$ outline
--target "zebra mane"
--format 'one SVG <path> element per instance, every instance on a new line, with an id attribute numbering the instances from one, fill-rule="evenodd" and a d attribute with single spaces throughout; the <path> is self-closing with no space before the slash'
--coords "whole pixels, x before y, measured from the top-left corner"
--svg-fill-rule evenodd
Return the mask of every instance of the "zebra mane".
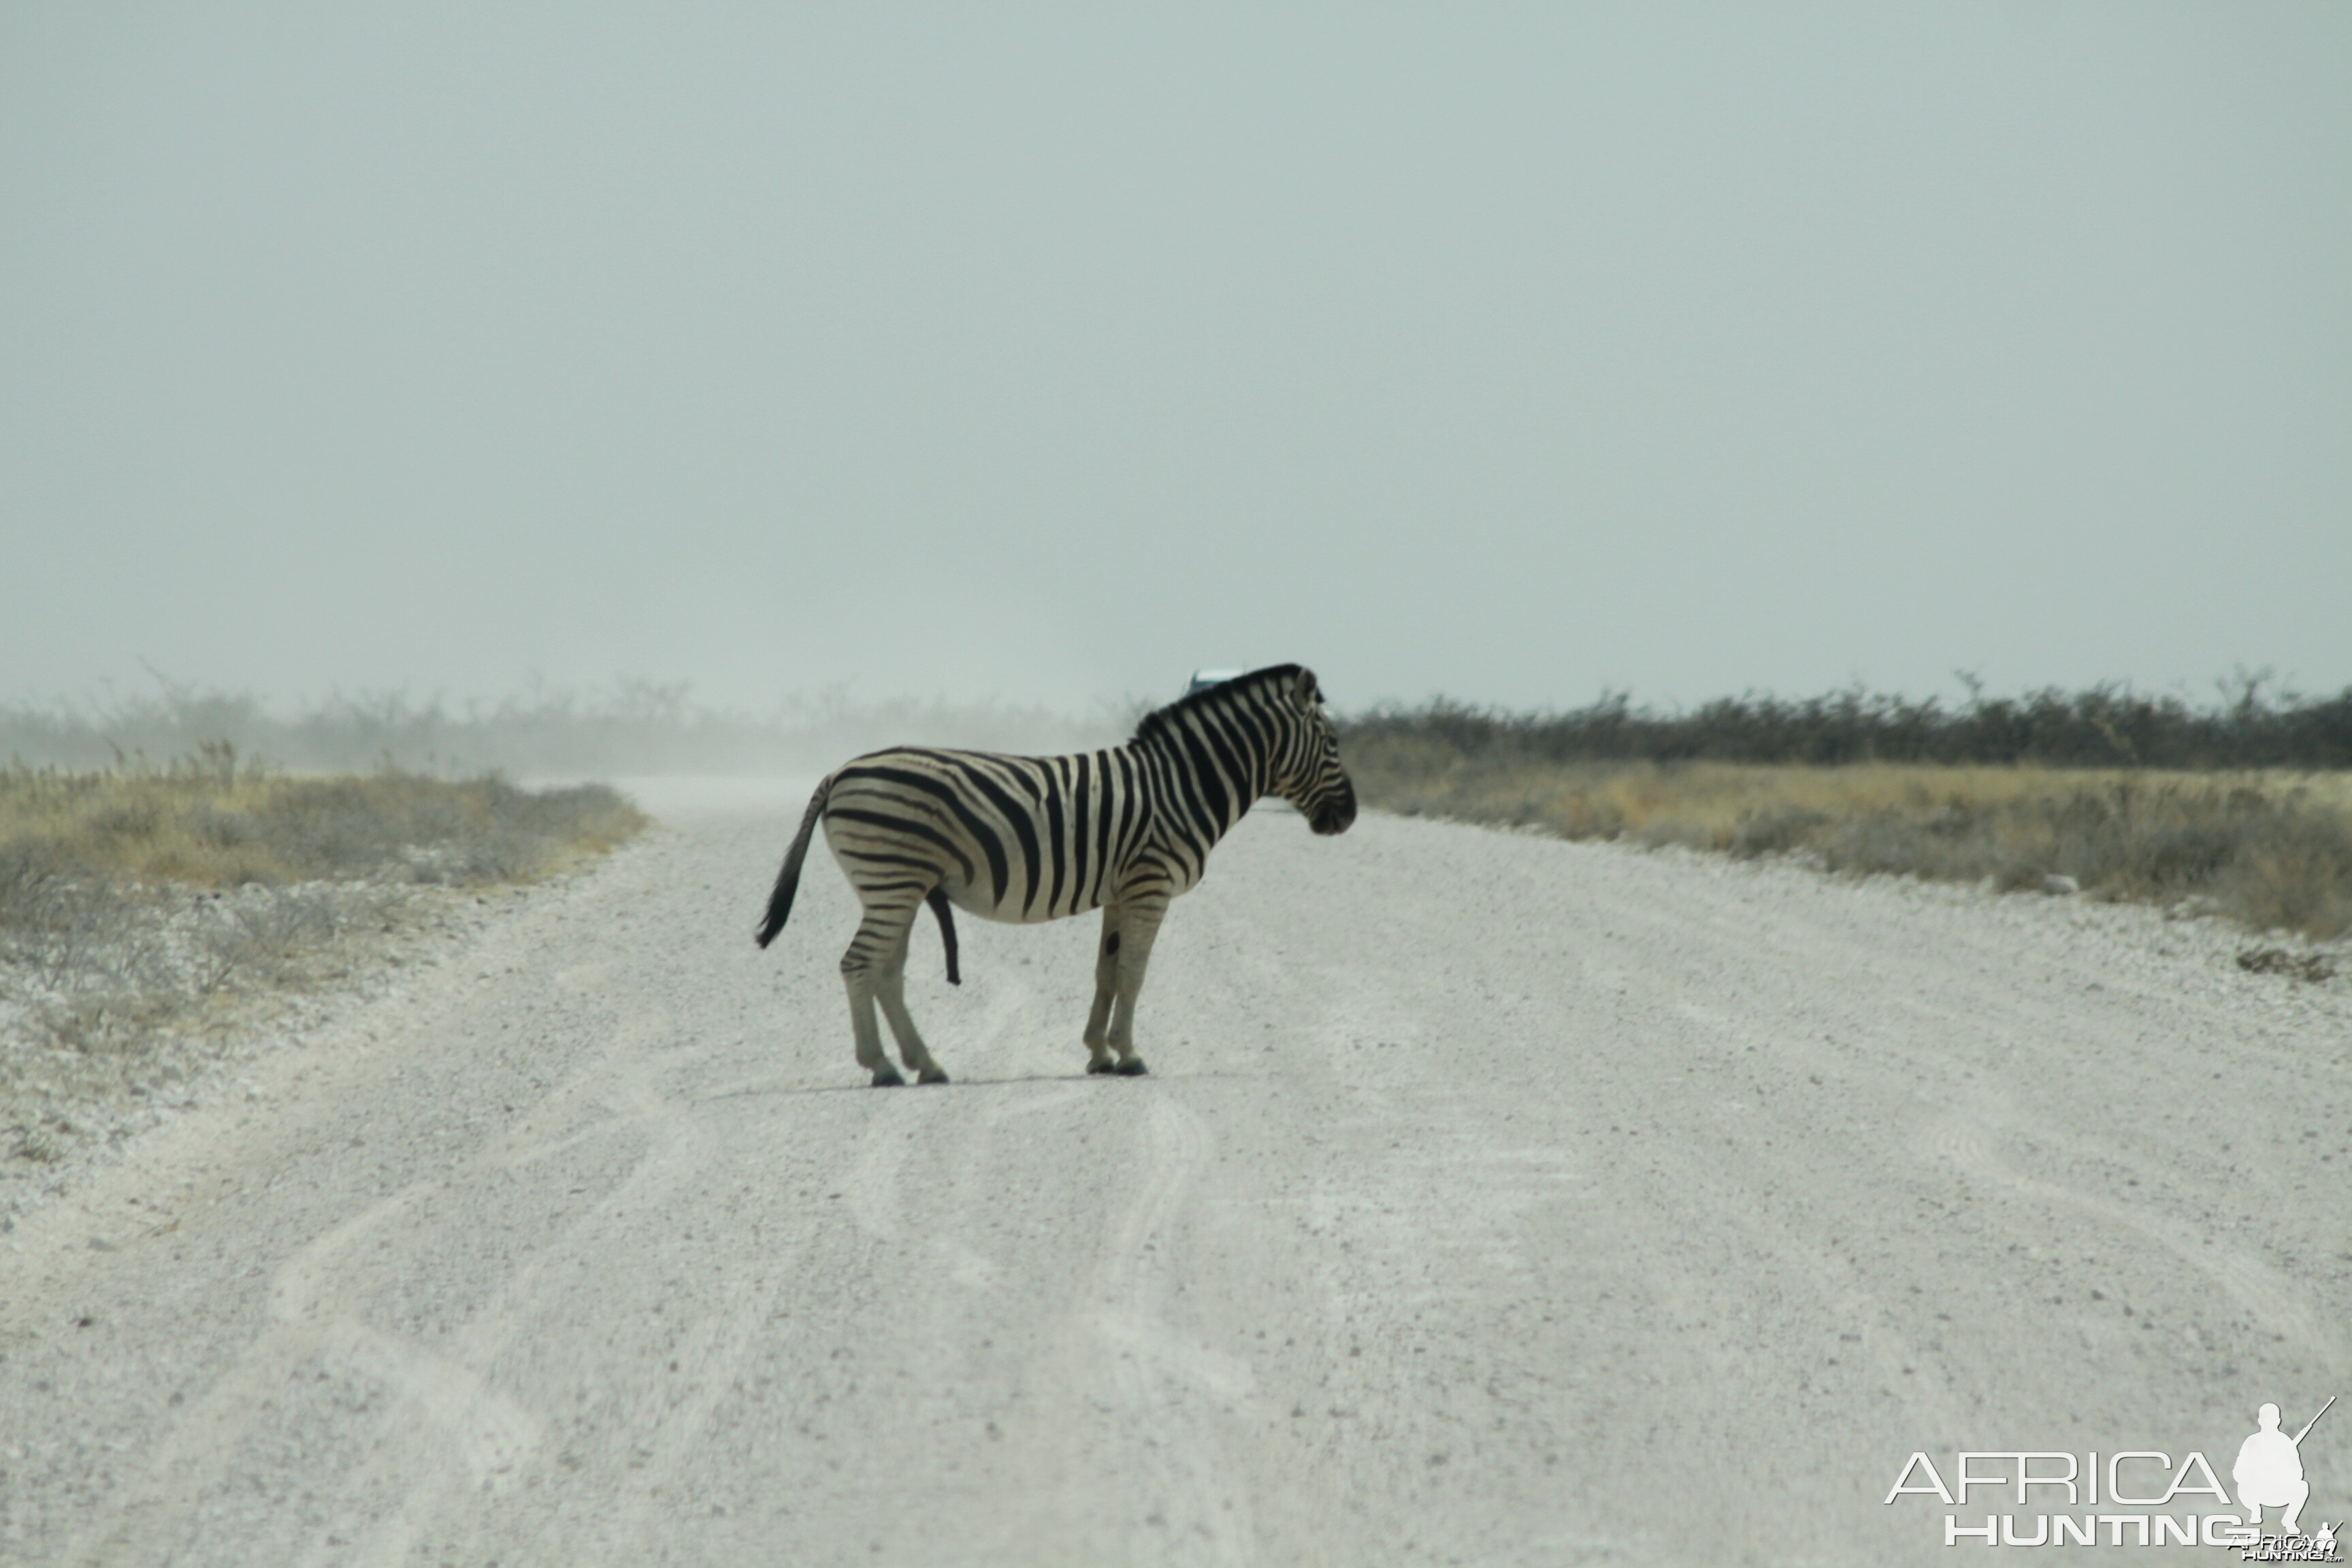
<path id="1" fill-rule="evenodd" d="M 1139 723 L 1132 738 L 1139 741 L 1166 732 L 1175 716 L 1198 710 L 1245 688 L 1295 679 L 1302 667 L 1290 663 L 1259 668 L 1191 694 L 1146 714 Z"/>

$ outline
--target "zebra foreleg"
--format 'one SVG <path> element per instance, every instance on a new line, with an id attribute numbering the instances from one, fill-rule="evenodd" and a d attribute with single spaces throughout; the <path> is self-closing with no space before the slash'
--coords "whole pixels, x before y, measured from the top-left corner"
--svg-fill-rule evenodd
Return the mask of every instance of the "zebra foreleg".
<path id="1" fill-rule="evenodd" d="M 1136 1001 L 1142 985 L 1153 944 L 1167 908 L 1164 897 L 1128 906 L 1123 912 L 1118 938 L 1116 993 L 1113 1001 L 1107 1043 L 1118 1059 L 1109 1070 L 1124 1075 L 1139 1076 L 1149 1071 L 1141 1058 L 1134 1053 L 1133 1021 Z"/>
<path id="2" fill-rule="evenodd" d="M 1088 1074 L 1106 1074 L 1115 1070 L 1116 1062 L 1108 1046 L 1108 1026 L 1118 983 L 1118 955 L 1120 946 L 1118 907 L 1105 906 L 1102 933 L 1099 939 L 1096 969 L 1096 993 L 1083 1037 L 1089 1052 Z"/>
<path id="3" fill-rule="evenodd" d="M 898 1043 L 902 1062 L 924 1084 L 949 1082 L 949 1077 L 931 1056 L 919 1035 L 906 1006 L 903 993 L 912 922 L 877 977 L 875 991 L 881 1011 Z"/>
<path id="4" fill-rule="evenodd" d="M 898 953 L 901 962 L 916 904 L 902 909 L 867 907 L 858 931 L 840 963 L 849 1004 L 856 1061 L 872 1073 L 872 1084 L 877 1087 L 901 1085 L 906 1080 L 884 1053 L 875 1006 L 892 955 Z"/>

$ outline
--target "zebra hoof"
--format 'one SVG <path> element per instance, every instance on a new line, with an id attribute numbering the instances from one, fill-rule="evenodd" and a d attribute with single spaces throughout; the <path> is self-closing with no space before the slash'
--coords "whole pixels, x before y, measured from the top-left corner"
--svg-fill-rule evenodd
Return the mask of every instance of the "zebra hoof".
<path id="1" fill-rule="evenodd" d="M 1088 1075 L 1108 1075 L 1118 1070 L 1112 1059 L 1108 1058 L 1090 1059 L 1086 1070 Z"/>
<path id="2" fill-rule="evenodd" d="M 1142 1058 L 1130 1057 L 1118 1062 L 1113 1070 L 1121 1076 L 1145 1076 L 1148 1072 L 1148 1068 Z"/>
<path id="3" fill-rule="evenodd" d="M 948 1084 L 950 1080 L 949 1076 L 942 1068 L 933 1066 L 919 1071 L 918 1081 L 922 1084 Z"/>
<path id="4" fill-rule="evenodd" d="M 875 1070 L 872 1079 L 872 1087 L 887 1087 L 902 1086 L 906 1080 L 896 1068 L 886 1067 Z"/>

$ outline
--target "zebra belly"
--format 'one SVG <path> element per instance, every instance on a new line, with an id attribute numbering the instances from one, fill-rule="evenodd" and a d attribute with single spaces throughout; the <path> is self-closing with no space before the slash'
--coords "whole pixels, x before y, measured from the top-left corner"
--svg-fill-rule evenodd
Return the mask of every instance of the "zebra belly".
<path id="1" fill-rule="evenodd" d="M 962 884 L 952 876 L 941 882 L 950 901 L 959 910 L 1001 923 L 1036 923 L 1088 912 L 1100 907 L 1099 900 L 1081 890 L 1074 906 L 1070 890 L 1066 889 L 1058 904 L 1048 909 L 1048 890 L 1041 889 L 1033 906 L 1024 910 L 1023 907 L 1025 888 L 1012 888 L 1003 904 L 996 903 L 988 886 Z"/>

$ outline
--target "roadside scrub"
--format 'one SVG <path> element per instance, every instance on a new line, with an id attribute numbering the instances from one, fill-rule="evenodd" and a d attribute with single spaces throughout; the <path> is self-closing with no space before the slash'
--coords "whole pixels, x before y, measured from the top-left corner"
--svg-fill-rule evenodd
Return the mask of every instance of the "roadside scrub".
<path id="1" fill-rule="evenodd" d="M 455 921 L 455 910 L 489 889 L 534 882 L 600 855 L 640 832 L 646 821 L 622 795 L 601 785 L 530 792 L 493 776 L 455 782 L 390 769 L 365 775 L 296 776 L 243 761 L 218 743 L 167 764 L 93 771 L 0 768 L 0 1158 L 47 1163 L 136 1101 L 168 1100 L 225 1037 L 272 1008 L 380 965 Z"/>
<path id="2" fill-rule="evenodd" d="M 1835 766 L 1711 762 L 1552 761 L 1506 745 L 1465 747 L 1436 735 L 1373 729 L 1350 733 L 1343 742 L 1349 770 L 1366 804 L 1399 813 L 1538 829 L 1565 837 L 1689 846 L 1744 857 L 1791 853 L 1834 871 L 1902 873 L 1939 879 L 1990 882 L 2003 890 L 2041 889 L 2061 877 L 2095 899 L 2152 902 L 2228 917 L 2254 931 L 2284 930 L 2324 942 L 2352 932 L 2352 774 L 2277 771 L 2204 773 L 1861 763 Z"/>

